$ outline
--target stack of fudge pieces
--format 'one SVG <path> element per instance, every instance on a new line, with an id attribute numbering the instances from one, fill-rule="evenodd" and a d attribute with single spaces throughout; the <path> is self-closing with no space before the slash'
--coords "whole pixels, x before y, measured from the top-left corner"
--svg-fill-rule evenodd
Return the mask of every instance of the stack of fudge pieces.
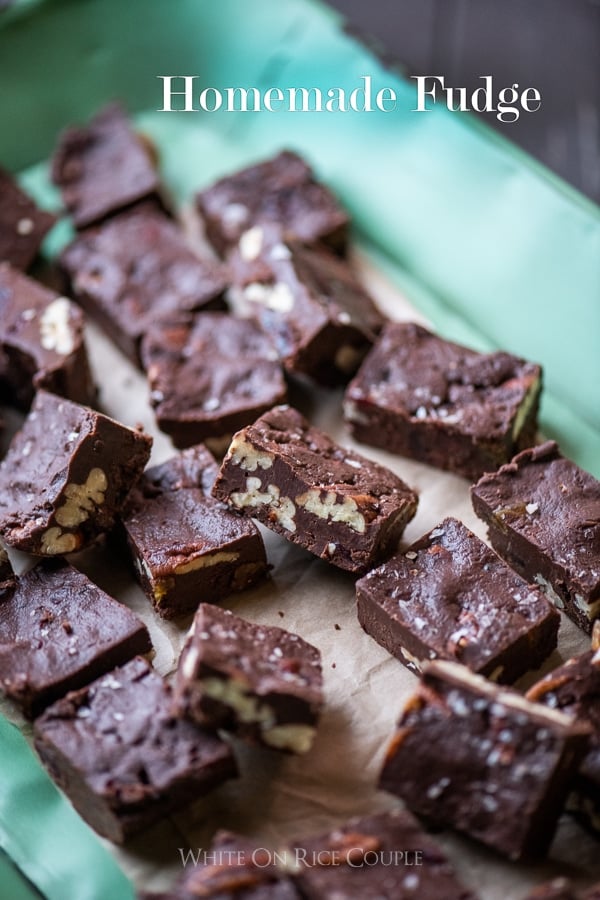
<path id="1" fill-rule="evenodd" d="M 452 827 L 513 860 L 545 856 L 564 808 L 593 831 L 600 832 L 600 633 L 596 629 L 590 651 L 558 667 L 523 694 L 507 686 L 544 664 L 556 647 L 561 610 L 589 634 L 600 617 L 600 483 L 560 454 L 554 441 L 535 446 L 542 377 L 540 366 L 505 352 L 480 353 L 451 342 L 412 322 L 387 322 L 346 259 L 349 217 L 303 159 L 288 151 L 222 179 L 195 197 L 205 236 L 204 250 L 193 247 L 174 217 L 159 178 L 153 147 L 133 130 L 123 110 L 114 104 L 61 136 L 51 171 L 77 234 L 58 259 L 74 302 L 26 275 L 55 216 L 40 210 L 7 173 L 0 171 L 0 388 L 2 398 L 28 414 L 0 467 L 0 536 L 7 546 L 32 554 L 32 568 L 16 576 L 6 555 L 0 556 L 0 687 L 34 723 L 35 745 L 44 763 L 80 813 L 101 834 L 117 843 L 237 774 L 234 737 L 272 750 L 305 755 L 314 743 L 324 699 L 320 651 L 297 634 L 247 621 L 215 604 L 267 578 L 269 566 L 258 523 L 324 561 L 356 576 L 357 619 L 366 632 L 421 679 L 386 749 L 379 787 L 401 798 L 407 809 L 353 820 L 331 834 L 300 838 L 281 849 L 286 865 L 257 862 L 257 848 L 244 837 L 220 832 L 211 848 L 224 862 L 191 867 L 164 898 L 473 897 L 411 814 L 433 827 Z M 343 413 L 354 440 L 455 473 L 471 481 L 474 511 L 488 526 L 490 547 L 456 519 L 448 518 L 401 552 L 398 541 L 417 510 L 418 495 L 392 471 L 332 439 L 286 402 L 297 387 L 344 387 Z M 84 315 L 89 314 L 133 364 L 144 370 L 157 423 L 181 453 L 147 469 L 152 439 L 95 411 L 98 396 L 86 354 Z M 175 675 L 166 681 L 152 668 L 150 635 L 141 620 L 63 557 L 108 539 L 126 556 L 154 612 L 162 618 L 194 617 Z M 423 853 L 419 869 L 384 858 L 409 846 Z M 577 896 L 563 883 L 539 887 L 531 896 Z"/>

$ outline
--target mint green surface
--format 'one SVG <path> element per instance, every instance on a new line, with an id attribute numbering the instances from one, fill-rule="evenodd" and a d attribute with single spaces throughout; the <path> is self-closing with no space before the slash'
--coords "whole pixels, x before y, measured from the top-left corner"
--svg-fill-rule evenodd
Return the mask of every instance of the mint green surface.
<path id="1" fill-rule="evenodd" d="M 39 900 L 40 896 L 39 892 L 26 880 L 20 871 L 4 852 L 0 851 L 0 895 L 8 900 Z"/>
<path id="2" fill-rule="evenodd" d="M 444 335 L 481 348 L 503 347 L 544 363 L 546 383 L 541 424 L 578 463 L 600 475 L 600 219 L 599 209 L 472 117 L 445 112 L 413 113 L 414 89 L 341 31 L 337 15 L 307 0 L 28 0 L 0 17 L 0 162 L 25 173 L 24 182 L 44 203 L 56 203 L 43 166 L 34 166 L 50 154 L 57 132 L 70 122 L 85 119 L 109 98 L 122 98 L 159 145 L 166 183 L 180 200 L 225 172 L 287 145 L 304 153 L 352 211 L 361 244 Z M 80 900 L 130 898 L 131 890 L 109 855 L 52 786 L 15 730 L 0 720 L 0 844 L 47 897 Z M 375 91 L 386 85 L 397 89 L 402 113 L 327 113 L 167 114 L 155 112 L 163 100 L 158 74 L 198 74 L 200 87 L 255 86 L 355 87 L 361 75 L 371 74 Z M 49 237 L 48 250 L 56 250 L 69 234 L 64 223 Z"/>

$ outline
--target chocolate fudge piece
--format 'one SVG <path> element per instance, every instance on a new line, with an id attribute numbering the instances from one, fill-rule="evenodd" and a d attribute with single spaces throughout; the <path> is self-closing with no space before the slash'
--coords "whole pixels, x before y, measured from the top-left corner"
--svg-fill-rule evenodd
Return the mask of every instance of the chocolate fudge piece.
<path id="1" fill-rule="evenodd" d="M 267 244 L 263 250 L 263 230 L 257 226 L 244 239 L 241 252 L 251 263 L 254 255 L 261 260 L 262 269 L 256 273 L 251 269 L 241 277 L 239 265 L 231 264 L 238 286 L 232 297 L 234 308 L 239 314 L 256 316 L 263 328 L 271 335 L 281 361 L 289 373 L 309 377 L 324 385 L 344 384 L 356 370 L 384 324 L 385 320 L 349 265 L 328 252 L 304 247 L 296 242 Z M 263 280 L 247 281 L 258 274 Z"/>
<path id="2" fill-rule="evenodd" d="M 500 688 L 457 663 L 437 661 L 424 667 L 420 689 L 408 702 L 387 751 L 379 786 L 401 797 L 409 808 L 435 826 L 452 826 L 513 859 L 543 856 L 549 847 L 571 783 L 587 747 L 589 731 L 562 713 L 528 701 L 515 692 Z"/>
<path id="3" fill-rule="evenodd" d="M 456 519 L 448 518 L 402 553 L 398 553 L 356 583 L 358 618 L 365 631 L 409 668 L 419 670 L 423 661 L 435 658 L 454 660 L 497 682 L 512 683 L 528 670 L 538 668 L 556 646 L 560 616 L 538 587 L 528 585 L 474 534 Z"/>
<path id="4" fill-rule="evenodd" d="M 163 465 L 149 469 L 145 474 L 139 488 L 132 493 L 122 523 L 138 580 L 157 612 L 166 619 L 193 612 L 202 600 L 217 602 L 233 592 L 241 591 L 264 578 L 268 568 L 262 538 L 254 524 L 234 514 L 209 495 L 217 470 L 214 458 L 203 446 L 188 449 Z"/>
<path id="5" fill-rule="evenodd" d="M 216 736 L 171 716 L 171 692 L 161 677 L 139 656 L 130 662 L 53 704 L 34 723 L 35 746 L 50 774 L 67 795 L 80 815 L 100 834 L 118 843 L 174 810 L 185 805 L 237 773 L 230 748 Z"/>
<path id="6" fill-rule="evenodd" d="M 6 395 L 11 402 L 28 410 L 36 389 L 43 388 L 77 402 L 93 404 L 96 398 L 96 391 L 91 375 L 84 338 L 84 315 L 76 304 L 39 284 L 7 264 L 0 263 L 0 351 L 6 362 L 0 366 L 0 392 Z"/>
<path id="7" fill-rule="evenodd" d="M 152 441 L 150 436 L 125 426 L 88 408 L 40 390 L 21 430 L 16 434 L 0 467 L 0 534 L 8 545 L 30 553 L 42 555 L 60 555 L 78 550 L 91 543 L 100 533 L 110 530 L 131 488 L 139 477 L 149 457 Z"/>
<path id="8" fill-rule="evenodd" d="M 419 325 L 411 323 L 391 323 L 386 329 L 346 391 L 344 405 L 345 418 L 356 440 L 454 472 L 472 480 L 508 461 L 514 453 L 534 443 L 541 382 L 541 370 L 539 366 L 504 352 L 482 354 L 442 339 Z"/>
<path id="9" fill-rule="evenodd" d="M 523 451 L 496 473 L 485 475 L 471 490 L 475 513 L 488 525 L 488 535 L 494 549 L 513 568 L 529 581 L 541 585 L 550 599 L 583 629 L 590 633 L 594 620 L 600 616 L 600 482 L 560 454 L 556 443 L 549 441 L 538 447 Z"/>
<path id="10" fill-rule="evenodd" d="M 53 181 L 61 190 L 63 201 L 77 228 L 84 228 L 142 199 L 158 193 L 159 183 L 154 160 L 148 145 L 133 129 L 123 109 L 117 104 L 110 104 L 99 111 L 87 125 L 68 128 L 60 137 L 53 159 L 51 175 Z"/>
<path id="11" fill-rule="evenodd" d="M 132 611 L 106 594 L 83 574 L 62 561 L 44 560 L 19 578 L 12 591 L 0 597 L 0 689 L 21 706 L 25 715 L 31 719 L 40 713 L 48 704 L 61 697 L 68 691 L 80 687 L 136 655 L 148 652 L 152 647 L 147 629 Z"/>
<path id="12" fill-rule="evenodd" d="M 323 703 L 321 655 L 318 649 L 297 635 L 280 628 L 251 623 L 226 610 L 207 604 L 200 604 L 179 662 L 174 693 L 175 708 L 180 714 L 205 727 L 226 729 L 254 742 L 258 742 L 277 749 L 298 753 L 306 753 L 313 744 L 317 720 Z"/>
<path id="13" fill-rule="evenodd" d="M 175 314 L 224 307 L 223 293 L 227 284 L 223 267 L 212 260 L 202 260 L 191 250 L 181 229 L 154 204 L 147 202 L 120 214 L 78 236 L 62 253 L 59 260 L 71 279 L 73 295 L 98 322 L 116 344 L 134 363 L 139 364 L 139 343 L 151 324 Z"/>
<path id="14" fill-rule="evenodd" d="M 9 173 L 0 167 L 0 262 L 4 261 L 21 270 L 26 270 L 33 261 L 46 234 L 56 221 L 56 217 L 49 212 L 39 209 L 32 199 L 23 191 Z"/>
<path id="15" fill-rule="evenodd" d="M 568 809 L 576 815 L 579 820 L 594 832 L 600 832 L 600 649 L 595 649 L 569 660 L 542 679 L 527 692 L 527 698 L 572 715 L 578 721 L 587 723 L 592 729 L 589 750 L 582 762 L 568 802 Z"/>
<path id="16" fill-rule="evenodd" d="M 444 853 L 422 829 L 412 815 L 404 810 L 396 810 L 351 820 L 339 829 L 295 844 L 292 859 L 297 860 L 299 873 L 296 879 L 305 900 L 397 900 L 475 900 L 475 895 L 460 883 Z"/>
<path id="17" fill-rule="evenodd" d="M 235 435 L 223 463 L 213 491 L 214 496 L 249 516 L 254 517 L 274 531 L 338 567 L 359 573 L 367 571 L 393 552 L 406 525 L 414 516 L 418 502 L 417 495 L 396 475 L 380 465 L 333 442 L 327 435 L 313 427 L 293 408 L 284 406 L 275 408 Z"/>
<path id="18" fill-rule="evenodd" d="M 254 321 L 235 318 L 226 313 L 206 313 L 194 317 L 169 321 L 150 328 L 142 342 L 142 361 L 149 380 L 151 402 L 160 428 L 170 436 L 177 447 L 187 447 L 203 441 L 216 453 L 225 451 L 234 433 L 286 398 L 286 384 L 271 341 Z"/>
<path id="19" fill-rule="evenodd" d="M 312 171 L 305 161 L 291 151 L 283 151 L 273 158 L 225 177 L 197 195 L 197 206 L 204 220 L 208 238 L 219 253 L 224 254 L 227 249 L 236 244 L 247 230 L 256 225 L 266 224 L 306 243 L 322 242 L 338 252 L 345 251 L 349 218 L 329 189 L 315 180 Z"/>

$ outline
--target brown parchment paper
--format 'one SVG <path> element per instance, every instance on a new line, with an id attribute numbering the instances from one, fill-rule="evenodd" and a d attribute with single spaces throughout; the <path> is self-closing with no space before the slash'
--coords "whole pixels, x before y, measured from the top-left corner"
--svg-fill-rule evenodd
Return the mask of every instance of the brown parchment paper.
<path id="1" fill-rule="evenodd" d="M 322 650 L 327 703 L 313 749 L 298 759 L 234 742 L 241 776 L 184 811 L 156 825 L 122 848 L 107 844 L 136 886 L 159 890 L 169 886 L 182 870 L 182 854 L 204 848 L 217 828 L 232 828 L 256 839 L 262 847 L 275 848 L 291 837 L 318 832 L 340 824 L 348 817 L 399 806 L 399 800 L 376 790 L 377 778 L 387 743 L 404 702 L 418 684 L 415 676 L 360 629 L 355 615 L 354 578 L 263 529 L 272 576 L 264 586 L 232 597 L 223 605 L 253 621 L 280 626 L 299 633 Z M 437 836 L 463 878 L 485 900 L 520 900 L 532 884 L 563 873 L 586 885 L 600 878 L 600 845 L 564 815 L 548 861 L 536 866 L 511 864 L 467 839 L 447 832 Z M 466 480 L 352 441 L 343 427 L 341 412 L 342 391 L 301 390 L 290 399 L 316 424 L 341 442 L 391 468 L 420 493 L 419 510 L 405 533 L 403 544 L 408 544 L 450 514 L 457 517 L 484 539 L 485 530 L 472 511 Z M 145 378 L 128 362 L 93 323 L 88 328 L 88 342 L 102 410 L 129 425 L 139 422 L 155 437 L 151 464 L 166 460 L 174 451 L 169 439 L 157 430 L 148 402 Z M 78 555 L 73 561 L 103 588 L 136 611 L 149 627 L 156 652 L 153 665 L 166 677 L 173 672 L 191 619 L 168 624 L 157 617 L 130 574 L 126 563 L 101 546 Z M 354 254 L 363 279 L 384 312 L 392 318 L 425 321 L 396 289 L 374 270 L 364 255 Z M 589 649 L 589 639 L 563 616 L 558 649 L 545 666 L 546 671 L 573 654 Z M 31 731 L 10 702 L 1 700 L 0 710 L 30 735 Z M 16 565 L 27 566 L 28 560 L 12 553 Z"/>

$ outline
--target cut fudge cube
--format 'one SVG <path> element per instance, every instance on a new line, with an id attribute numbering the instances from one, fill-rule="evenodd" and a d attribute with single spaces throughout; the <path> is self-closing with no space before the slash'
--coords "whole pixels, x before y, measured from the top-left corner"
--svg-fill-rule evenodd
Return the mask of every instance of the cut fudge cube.
<path id="1" fill-rule="evenodd" d="M 61 555 L 78 550 L 89 544 L 101 533 L 110 530 L 131 488 L 138 479 L 149 457 L 152 443 L 150 436 L 125 426 L 93 410 L 44 391 L 39 391 L 21 430 L 16 434 L 0 467 L 0 534 L 8 545 L 37 555 Z"/>
<path id="2" fill-rule="evenodd" d="M 39 208 L 34 202 L 19 186 L 9 173 L 0 167 L 0 262 L 7 262 L 16 268 L 25 271 L 33 261 L 46 234 L 55 223 L 56 217 L 52 214 Z"/>
<path id="3" fill-rule="evenodd" d="M 283 406 L 275 408 L 235 435 L 216 480 L 213 495 L 248 516 L 252 516 L 277 533 L 336 566 L 354 572 L 365 572 L 394 552 L 405 525 L 415 516 L 418 500 L 417 495 L 396 475 L 380 465 L 333 442 L 327 435 L 313 427 L 292 407 Z"/>
<path id="4" fill-rule="evenodd" d="M 203 441 L 213 452 L 222 454 L 229 445 L 233 433 L 255 420 L 261 414 L 286 399 L 286 385 L 277 355 L 269 338 L 255 322 L 219 313 L 207 312 L 192 318 L 173 320 L 150 327 L 142 344 L 142 361 L 149 380 L 150 397 L 159 427 L 170 436 L 177 447 L 187 447 Z"/>
<path id="5" fill-rule="evenodd" d="M 277 627 L 253 624 L 225 610 L 202 603 L 197 612 L 180 659 L 174 693 L 175 707 L 180 714 L 205 727 L 226 729 L 254 742 L 262 743 L 270 747 L 297 753 L 306 753 L 313 744 L 317 721 L 323 702 L 321 656 L 319 650 L 297 635 Z"/>
<path id="6" fill-rule="evenodd" d="M 139 365 L 140 341 L 151 325 L 159 320 L 181 313 L 224 308 L 223 294 L 227 283 L 222 265 L 211 260 L 201 259 L 192 251 L 181 229 L 154 204 L 149 202 L 139 205 L 83 232 L 61 253 L 60 262 L 71 279 L 73 296 L 99 323 L 113 341 L 135 364 Z"/>
<path id="7" fill-rule="evenodd" d="M 356 584 L 358 618 L 365 631 L 409 668 L 419 670 L 423 661 L 435 658 L 454 660 L 497 682 L 511 683 L 529 670 L 538 668 L 556 646 L 560 616 L 538 587 L 527 584 L 475 535 L 456 519 L 448 518 L 404 552 L 395 555 L 380 567 L 370 572 Z"/>
<path id="8" fill-rule="evenodd" d="M 402 798 L 408 808 L 437 827 L 450 826 L 473 837 L 512 859 L 543 856 L 549 848 L 572 781 L 587 749 L 589 730 L 561 712 L 530 702 L 517 693 L 495 685 L 456 663 L 437 661 L 425 666 L 420 689 L 408 702 L 388 749 L 379 785 Z"/>
<path id="9" fill-rule="evenodd" d="M 297 879 L 302 895 L 307 900 L 352 900 L 356 898 L 376 900 L 475 900 L 475 895 L 460 883 L 450 863 L 440 848 L 421 828 L 411 814 L 404 810 L 396 810 L 350 820 L 338 829 L 294 844 L 292 860 L 297 862 Z"/>
<path id="10" fill-rule="evenodd" d="M 50 703 L 136 656 L 150 651 L 152 646 L 147 629 L 132 611 L 106 594 L 83 574 L 61 560 L 44 560 L 18 579 L 13 589 L 0 597 L 0 688 L 21 707 L 28 718 L 36 717 Z"/>
<path id="11" fill-rule="evenodd" d="M 523 451 L 497 472 L 486 475 L 472 488 L 472 502 L 476 513 L 487 525 L 490 542 L 498 554 L 527 580 L 541 585 L 551 600 L 585 631 L 591 632 L 594 620 L 600 616 L 600 481 L 561 455 L 555 442 L 549 441 L 538 447 Z"/>
<path id="12" fill-rule="evenodd" d="M 60 137 L 53 159 L 51 175 L 53 182 L 60 188 L 63 201 L 77 228 L 84 228 L 144 198 L 157 194 L 159 183 L 154 160 L 148 144 L 133 129 L 123 109 L 117 104 L 109 104 L 99 111 L 87 125 L 68 128 Z"/>
<path id="13" fill-rule="evenodd" d="M 96 391 L 91 375 L 84 338 L 84 315 L 77 305 L 29 278 L 7 264 L 0 263 L 0 351 L 6 362 L 0 366 L 0 390 L 13 403 L 27 410 L 37 389 L 42 388 L 83 404 L 93 404 L 96 399 Z"/>
<path id="14" fill-rule="evenodd" d="M 329 189 L 317 181 L 307 163 L 297 155 L 289 151 L 283 151 L 273 158 L 237 172 L 220 180 L 197 195 L 197 206 L 204 219 L 208 238 L 219 253 L 224 254 L 227 249 L 239 242 L 245 232 L 255 225 L 267 224 L 306 243 L 323 242 L 339 253 L 345 250 L 349 218 Z"/>
<path id="15" fill-rule="evenodd" d="M 482 354 L 442 339 L 414 323 L 393 323 L 388 325 L 346 391 L 344 403 L 345 418 L 354 437 L 358 440 L 464 476 L 472 480 L 510 460 L 514 453 L 535 443 L 537 412 L 541 387 L 541 367 L 504 352 Z"/>
<path id="16" fill-rule="evenodd" d="M 215 460 L 206 448 L 200 446 L 189 449 L 163 465 L 150 469 L 146 472 L 139 488 L 133 492 L 122 518 L 122 524 L 138 580 L 159 615 L 168 618 L 188 614 L 196 609 L 201 601 L 218 602 L 231 593 L 241 591 L 263 579 L 268 569 L 263 541 L 254 524 L 237 516 L 209 495 L 217 469 Z"/>

